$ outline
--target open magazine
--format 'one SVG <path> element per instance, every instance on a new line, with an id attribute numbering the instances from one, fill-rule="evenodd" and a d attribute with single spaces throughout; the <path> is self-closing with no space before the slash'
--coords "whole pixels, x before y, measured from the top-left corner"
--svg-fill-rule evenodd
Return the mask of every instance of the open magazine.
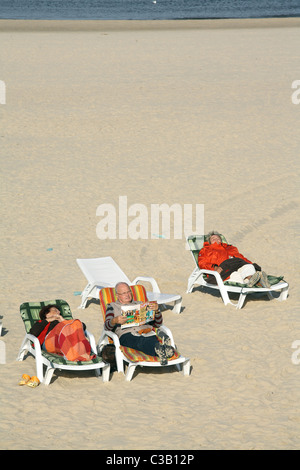
<path id="1" fill-rule="evenodd" d="M 155 315 L 155 311 L 150 309 L 149 301 L 144 303 L 133 305 L 122 305 L 121 312 L 122 316 L 126 316 L 127 320 L 125 324 L 121 325 L 122 329 L 134 326 L 138 326 L 143 325 L 150 322 L 154 320 Z"/>

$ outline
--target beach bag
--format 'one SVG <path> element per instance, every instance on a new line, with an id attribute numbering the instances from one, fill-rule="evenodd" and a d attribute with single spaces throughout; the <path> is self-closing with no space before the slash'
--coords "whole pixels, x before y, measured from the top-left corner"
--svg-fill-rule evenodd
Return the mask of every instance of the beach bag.
<path id="1" fill-rule="evenodd" d="M 118 369 L 117 368 L 115 353 L 115 345 L 113 344 L 107 344 L 102 348 L 101 353 L 100 352 L 103 361 L 110 364 L 112 368 Z"/>

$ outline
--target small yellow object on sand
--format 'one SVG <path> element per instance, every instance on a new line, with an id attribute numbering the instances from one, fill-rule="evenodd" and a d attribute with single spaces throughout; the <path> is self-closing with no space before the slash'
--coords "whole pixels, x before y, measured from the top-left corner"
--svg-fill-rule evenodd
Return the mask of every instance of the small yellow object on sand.
<path id="1" fill-rule="evenodd" d="M 33 388 L 37 387 L 40 383 L 39 379 L 35 376 L 32 376 L 28 382 L 25 384 L 28 386 L 32 388 Z"/>
<path id="2" fill-rule="evenodd" d="M 22 378 L 19 383 L 20 386 L 25 385 L 29 382 L 30 378 L 31 377 L 27 374 L 23 374 L 22 377 Z"/>

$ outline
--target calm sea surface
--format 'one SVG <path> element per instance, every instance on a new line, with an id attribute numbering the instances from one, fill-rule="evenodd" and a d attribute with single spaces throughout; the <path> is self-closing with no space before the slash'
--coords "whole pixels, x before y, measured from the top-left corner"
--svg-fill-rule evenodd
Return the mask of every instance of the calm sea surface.
<path id="1" fill-rule="evenodd" d="M 238 18 L 286 17 L 300 17 L 300 0 L 0 0 L 0 19 L 15 19 L 88 20 L 98 19 L 109 20 L 153 20 L 178 19 Z"/>

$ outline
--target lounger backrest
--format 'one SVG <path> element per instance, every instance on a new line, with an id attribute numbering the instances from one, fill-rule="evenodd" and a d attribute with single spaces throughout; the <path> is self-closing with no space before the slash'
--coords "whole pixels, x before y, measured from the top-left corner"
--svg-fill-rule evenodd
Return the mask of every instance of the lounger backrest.
<path id="1" fill-rule="evenodd" d="M 28 333 L 33 325 L 37 320 L 40 320 L 39 313 L 43 306 L 51 304 L 55 304 L 61 312 L 62 316 L 66 319 L 71 319 L 72 315 L 71 310 L 69 305 L 66 301 L 60 299 L 52 300 L 41 302 L 26 302 L 20 305 L 20 313 L 24 323 L 26 333 Z"/>
<path id="2" fill-rule="evenodd" d="M 94 283 L 100 286 L 114 286 L 118 282 L 125 282 L 129 284 L 131 283 L 125 274 L 112 257 L 104 257 L 100 258 L 77 259 L 76 261 L 89 283 Z"/>
<path id="3" fill-rule="evenodd" d="M 107 287 L 101 289 L 99 293 L 100 305 L 101 312 L 103 317 L 103 321 L 105 321 L 106 309 L 109 303 L 117 301 L 116 291 L 114 287 Z M 138 301 L 144 302 L 148 301 L 145 287 L 142 285 L 131 285 L 130 288 L 132 292 L 133 300 Z"/>

